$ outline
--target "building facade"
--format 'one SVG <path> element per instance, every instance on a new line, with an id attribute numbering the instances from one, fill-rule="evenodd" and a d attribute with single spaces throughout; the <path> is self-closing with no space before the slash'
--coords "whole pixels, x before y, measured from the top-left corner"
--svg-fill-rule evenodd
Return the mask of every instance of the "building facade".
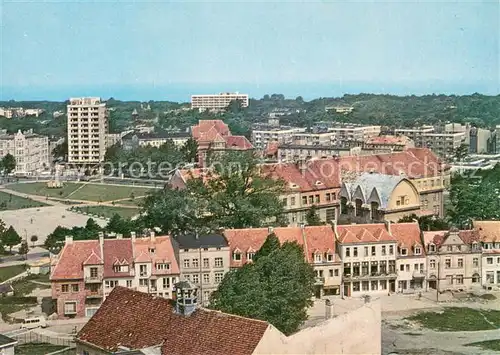
<path id="1" fill-rule="evenodd" d="M 216 234 L 204 235 L 182 234 L 175 237 L 177 248 L 181 279 L 189 281 L 199 288 L 199 293 L 198 301 L 205 306 L 209 304 L 210 295 L 214 292 L 230 268 L 230 253 L 228 244 L 224 236 Z"/>
<path id="2" fill-rule="evenodd" d="M 277 127 L 273 125 L 260 125 L 255 127 L 252 131 L 251 140 L 252 144 L 258 149 L 263 149 L 267 147 L 268 143 L 275 142 L 282 144 L 288 144 L 292 143 L 294 139 L 294 135 L 298 133 L 304 133 L 306 130 L 306 128 L 291 127 L 285 126 Z"/>
<path id="3" fill-rule="evenodd" d="M 496 290 L 500 289 L 500 221 L 473 221 L 473 226 L 479 235 L 482 251 L 482 255 L 481 264 L 482 268 L 481 278 L 483 287 L 488 290 Z"/>
<path id="4" fill-rule="evenodd" d="M 93 97 L 86 97 L 84 98 L 70 98 L 67 108 L 68 130 L 68 162 L 75 164 L 97 164 L 103 161 L 107 146 L 108 122 L 108 112 L 106 108 L 106 104 L 99 98 Z"/>
<path id="5" fill-rule="evenodd" d="M 201 111 L 210 110 L 218 111 L 226 109 L 232 101 L 239 101 L 242 107 L 248 107 L 249 103 L 249 97 L 247 94 L 233 93 L 222 93 L 218 94 L 196 95 L 191 95 L 191 109 L 197 109 Z"/>
<path id="6" fill-rule="evenodd" d="M 0 159 L 9 153 L 16 159 L 16 166 L 14 172 L 16 174 L 28 175 L 35 174 L 42 171 L 50 167 L 49 152 L 49 144 L 48 137 L 35 134 L 30 130 L 23 132 L 19 131 L 14 134 L 7 134 L 7 130 L 0 130 Z"/>

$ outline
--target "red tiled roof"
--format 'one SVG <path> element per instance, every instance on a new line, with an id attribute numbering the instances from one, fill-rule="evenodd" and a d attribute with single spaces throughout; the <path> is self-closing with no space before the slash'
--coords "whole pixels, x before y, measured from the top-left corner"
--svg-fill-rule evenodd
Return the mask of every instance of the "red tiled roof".
<path id="1" fill-rule="evenodd" d="M 248 150 L 253 149 L 253 146 L 248 139 L 244 136 L 228 136 L 226 137 L 225 138 L 226 143 L 226 147 L 227 149 L 240 150 Z"/>
<path id="2" fill-rule="evenodd" d="M 386 225 L 382 223 L 378 224 L 367 224 L 345 225 L 337 225 L 337 231 L 338 239 L 340 243 L 366 243 L 373 242 L 392 241 L 396 241 L 396 238 L 389 233 L 386 228 Z"/>
<path id="3" fill-rule="evenodd" d="M 439 247 L 449 235 L 451 231 L 423 231 L 423 237 L 425 245 L 432 243 Z M 470 245 L 474 242 L 479 242 L 480 240 L 479 234 L 477 230 L 459 230 L 458 235 L 463 242 Z"/>
<path id="4" fill-rule="evenodd" d="M 414 222 L 412 223 L 392 223 L 390 229 L 391 227 L 391 234 L 398 240 L 398 245 L 407 248 L 408 252 L 408 256 L 413 256 L 414 251 L 413 246 L 420 246 L 422 254 L 418 256 L 425 257 L 425 251 L 422 244 L 421 231 L 418 223 Z"/>
<path id="5" fill-rule="evenodd" d="M 271 233 L 275 234 L 281 243 L 290 242 L 296 242 L 300 245 L 304 246 L 304 240 L 306 243 L 304 250 L 307 262 L 312 262 L 312 255 L 314 251 L 322 253 L 330 252 L 335 255 L 335 237 L 331 226 L 305 226 L 303 230 L 301 227 L 279 227 L 275 228 L 271 231 L 267 228 L 228 229 L 224 231 L 224 235 L 228 241 L 231 253 L 236 250 L 241 251 L 241 261 L 235 261 L 231 256 L 231 267 L 240 267 L 248 261 L 246 253 L 249 251 L 258 251 Z"/>
<path id="6" fill-rule="evenodd" d="M 478 231 L 480 238 L 481 242 L 490 242 L 488 243 L 496 242 L 500 242 L 500 221 L 473 221 L 473 227 Z"/>
<path id="7" fill-rule="evenodd" d="M 98 240 L 90 240 L 86 241 L 73 241 L 70 243 L 66 243 L 59 254 L 58 259 L 50 277 L 51 280 L 72 279 L 83 279 L 83 270 L 82 266 L 85 261 L 91 257 L 93 252 L 98 258 L 101 258 L 101 254 L 99 242 Z"/>
<path id="8" fill-rule="evenodd" d="M 227 125 L 221 120 L 199 120 L 198 125 L 192 127 L 192 135 L 194 139 L 199 140 L 202 135 L 207 133 L 210 131 L 218 133 L 223 136 L 227 136 L 230 135 L 229 129 Z M 209 136 L 214 135 L 211 132 Z"/>
<path id="9" fill-rule="evenodd" d="M 131 266 L 128 273 L 124 272 L 115 273 L 113 266 L 117 264 L 122 265 L 131 265 L 133 262 L 133 255 L 132 244 L 131 239 L 105 239 L 103 244 L 104 264 L 104 277 L 130 277 L 132 270 Z"/>
<path id="10" fill-rule="evenodd" d="M 135 262 L 150 262 L 154 264 L 159 263 L 170 263 L 170 268 L 167 270 L 158 270 L 153 265 L 152 270 L 152 275 L 175 274 L 179 274 L 179 270 L 171 240 L 169 236 L 156 236 L 154 239 L 149 237 L 143 238 L 137 238 L 134 244 L 135 258 Z M 154 253 L 149 252 L 150 247 L 155 249 Z"/>
<path id="11" fill-rule="evenodd" d="M 389 145 L 393 144 L 404 145 L 408 143 L 409 142 L 409 138 L 405 136 L 381 135 L 383 136 L 378 136 L 370 137 L 364 142 L 367 144 L 389 144 Z"/>
<path id="12" fill-rule="evenodd" d="M 279 142 L 278 142 L 270 141 L 272 142 L 268 142 L 265 151 L 265 155 L 268 156 L 276 156 L 278 152 L 279 144 Z"/>
<path id="13" fill-rule="evenodd" d="M 139 349 L 162 344 L 162 355 L 171 354 L 195 355 L 199 354 L 210 355 L 230 354 L 241 355 L 251 355 L 269 327 L 267 322 L 227 314 L 198 308 L 194 313 L 187 317 L 175 313 L 173 304 L 168 300 L 121 287 L 115 287 L 96 313 L 85 325 L 77 335 L 77 341 L 85 342 L 107 351 L 116 351 L 120 345 L 132 349 Z"/>

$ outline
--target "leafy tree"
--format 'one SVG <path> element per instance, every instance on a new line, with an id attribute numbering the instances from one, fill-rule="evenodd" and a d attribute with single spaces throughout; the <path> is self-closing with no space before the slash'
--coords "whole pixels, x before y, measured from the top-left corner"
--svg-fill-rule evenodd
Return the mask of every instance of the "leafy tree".
<path id="1" fill-rule="evenodd" d="M 62 143 L 54 147 L 51 153 L 54 158 L 62 158 L 65 160 L 68 154 L 68 143 L 66 138 Z"/>
<path id="2" fill-rule="evenodd" d="M 457 161 L 462 161 L 466 158 L 469 153 L 469 146 L 466 144 L 461 144 L 455 151 L 455 152 L 454 156 Z"/>
<path id="3" fill-rule="evenodd" d="M 19 254 L 24 256 L 26 260 L 27 256 L 29 250 L 28 243 L 25 241 L 23 241 L 20 246 L 19 250 Z"/>
<path id="4" fill-rule="evenodd" d="M 6 225 L 4 221 L 0 219 L 0 239 L 1 237 L 6 230 Z"/>
<path id="5" fill-rule="evenodd" d="M 5 174 L 8 174 L 15 170 L 16 164 L 16 162 L 14 156 L 9 153 L 3 157 L 1 161 L 1 165 L 3 169 Z"/>
<path id="6" fill-rule="evenodd" d="M 217 290 L 212 295 L 210 301 L 210 308 L 233 314 L 268 321 L 284 333 L 288 335 L 298 330 L 299 326 L 307 319 L 307 308 L 312 305 L 311 299 L 314 289 L 314 270 L 304 259 L 302 247 L 296 243 L 286 242 L 266 255 L 264 253 L 252 263 L 227 273 Z M 273 246 L 275 241 L 268 244 Z"/>
<path id="7" fill-rule="evenodd" d="M 10 252 L 12 251 L 12 247 L 21 243 L 22 239 L 12 226 L 11 226 L 2 234 L 1 238 L 2 244 L 8 246 Z"/>
<path id="8" fill-rule="evenodd" d="M 181 152 L 183 156 L 184 161 L 187 162 L 192 162 L 196 161 L 197 155 L 198 145 L 195 139 L 191 138 L 189 138 L 186 142 L 181 148 Z"/>
<path id="9" fill-rule="evenodd" d="M 89 218 L 86 223 L 85 228 L 86 229 L 91 232 L 95 232 L 97 234 L 100 230 L 101 232 L 101 227 L 96 223 L 94 219 L 90 218 Z"/>
<path id="10" fill-rule="evenodd" d="M 264 243 L 258 251 L 256 252 L 253 260 L 255 261 L 262 257 L 265 257 L 269 255 L 280 248 L 280 243 L 278 237 L 273 233 L 271 233 L 266 239 Z"/>
<path id="11" fill-rule="evenodd" d="M 421 230 L 424 231 L 437 231 L 448 230 L 450 227 L 449 223 L 443 219 L 435 216 L 421 216 L 419 217 L 415 214 L 411 214 L 413 215 L 405 216 L 398 221 L 398 223 L 404 223 L 413 222 L 417 221 Z"/>
<path id="12" fill-rule="evenodd" d="M 313 205 L 308 211 L 305 217 L 307 225 L 314 226 L 322 225 L 323 223 L 320 218 L 317 212 L 317 209 L 315 205 Z"/>
<path id="13" fill-rule="evenodd" d="M 111 232 L 117 233 L 125 235 L 129 235 L 131 230 L 131 225 L 129 221 L 129 220 L 124 219 L 118 214 L 114 214 L 109 221 L 106 227 L 105 226 L 106 231 Z"/>
<path id="14" fill-rule="evenodd" d="M 33 235 L 30 237 L 30 241 L 32 242 L 33 247 L 34 247 L 39 238 L 38 237 L 37 235 Z"/>
<path id="15" fill-rule="evenodd" d="M 63 245 L 64 245 L 65 237 L 71 235 L 72 235 L 72 230 L 65 227 L 59 226 L 57 226 L 53 232 L 47 236 L 47 237 L 44 244 L 47 249 L 52 250 L 59 248 Z"/>

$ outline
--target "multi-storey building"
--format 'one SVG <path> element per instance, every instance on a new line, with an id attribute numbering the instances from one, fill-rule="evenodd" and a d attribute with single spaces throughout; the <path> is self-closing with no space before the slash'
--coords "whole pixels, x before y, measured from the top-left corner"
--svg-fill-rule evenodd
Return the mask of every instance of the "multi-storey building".
<path id="1" fill-rule="evenodd" d="M 439 291 L 454 290 L 463 290 L 481 286 L 481 280 L 482 256 L 480 240 L 477 230 L 460 230 L 453 228 L 449 231 L 425 232 L 423 233 L 427 256 L 427 274 L 428 286 Z"/>
<path id="2" fill-rule="evenodd" d="M 342 260 L 343 274 L 343 295 L 348 296 L 359 296 L 372 293 L 381 293 L 396 292 L 396 285 L 397 275 L 396 264 L 398 240 L 391 233 L 390 224 L 379 224 L 339 225 L 334 227 L 335 229 L 337 244 L 337 249 Z"/>
<path id="3" fill-rule="evenodd" d="M 104 239 L 102 235 L 96 240 L 73 241 L 72 237 L 67 237 L 64 246 L 54 261 L 50 278 L 52 289 L 52 297 L 57 303 L 57 313 L 60 318 L 92 316 L 100 306 L 102 302 L 117 285 L 156 295 L 160 297 L 171 298 L 174 285 L 179 277 L 179 269 L 170 237 L 166 236 L 155 236 L 153 231 L 148 238 L 136 238 L 134 233 L 131 238 Z"/>
<path id="4" fill-rule="evenodd" d="M 190 234 L 180 234 L 175 237 L 177 249 L 181 278 L 185 280 L 189 281 L 199 288 L 199 292 L 198 301 L 203 305 L 208 305 L 211 293 L 216 290 L 219 284 L 230 267 L 230 255 L 228 243 L 224 236 L 217 234 L 202 235 Z"/>
<path id="5" fill-rule="evenodd" d="M 291 162 L 303 160 L 331 158 L 333 157 L 355 155 L 361 153 L 361 146 L 350 147 L 345 145 L 338 146 L 328 145 L 307 145 L 289 144 L 279 145 L 277 152 L 277 159 L 282 162 Z"/>
<path id="6" fill-rule="evenodd" d="M 477 231 L 482 248 L 482 254 L 481 265 L 482 273 L 481 275 L 483 287 L 487 289 L 500 289 L 500 221 L 473 221 L 473 228 Z"/>
<path id="7" fill-rule="evenodd" d="M 234 268 L 240 267 L 247 263 L 252 261 L 255 254 L 264 243 L 267 237 L 272 233 L 279 239 L 280 243 L 289 242 L 296 242 L 303 247 L 306 261 L 312 265 L 316 274 L 315 293 L 316 297 L 320 298 L 325 295 L 340 295 L 340 288 L 342 277 L 341 262 L 336 250 L 335 241 L 335 237 L 332 229 L 330 225 L 320 226 L 303 226 L 297 227 L 263 228 L 233 229 L 228 229 L 223 232 L 229 244 L 231 255 L 231 267 Z"/>
<path id="8" fill-rule="evenodd" d="M 218 94 L 198 95 L 191 95 L 191 109 L 197 109 L 201 111 L 210 110 L 218 111 L 226 109 L 229 104 L 233 101 L 239 101 L 242 107 L 248 107 L 249 103 L 249 96 L 246 94 L 242 94 L 235 92 L 237 93 L 222 93 Z"/>
<path id="9" fill-rule="evenodd" d="M 414 148 L 415 146 L 414 142 L 406 136 L 396 136 L 384 135 L 382 136 L 373 136 L 364 141 L 363 146 L 363 153 L 370 153 L 374 154 L 383 153 L 389 153 L 401 151 L 405 150 L 407 148 Z"/>
<path id="10" fill-rule="evenodd" d="M 154 147 L 159 147 L 166 143 L 167 141 L 171 141 L 176 147 L 181 147 L 188 141 L 190 137 L 190 133 L 144 133 L 132 132 L 127 134 L 121 139 L 123 148 L 126 150 L 132 150 L 141 147 L 149 146 Z"/>
<path id="11" fill-rule="evenodd" d="M 306 128 L 291 127 L 285 126 L 278 127 L 274 126 L 265 125 L 261 125 L 256 127 L 252 130 L 251 143 L 258 149 L 263 149 L 267 147 L 269 143 L 274 142 L 281 144 L 288 144 L 292 143 L 294 139 L 294 135 L 298 133 L 302 133 L 306 132 Z"/>
<path id="12" fill-rule="evenodd" d="M 108 112 L 106 108 L 106 104 L 99 98 L 93 97 L 85 98 L 70 98 L 67 108 L 68 130 L 68 162 L 76 164 L 97 164 L 103 161 L 107 146 L 107 141 L 106 136 L 108 132 Z"/>
<path id="13" fill-rule="evenodd" d="M 7 130 L 0 130 L 0 158 L 3 158 L 5 155 L 10 154 L 15 157 L 16 163 L 14 173 L 19 174 L 24 174 L 29 175 L 43 170 L 49 167 L 49 146 L 48 137 L 35 134 L 30 130 L 23 132 L 19 131 L 15 134 L 7 134 Z"/>

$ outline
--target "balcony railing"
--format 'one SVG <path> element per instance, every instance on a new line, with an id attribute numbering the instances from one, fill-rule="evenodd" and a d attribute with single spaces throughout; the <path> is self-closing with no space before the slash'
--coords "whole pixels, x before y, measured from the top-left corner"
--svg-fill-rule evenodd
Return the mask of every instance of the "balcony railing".
<path id="1" fill-rule="evenodd" d="M 87 276 L 84 278 L 85 282 L 86 283 L 101 283 L 102 281 L 102 276 Z"/>

